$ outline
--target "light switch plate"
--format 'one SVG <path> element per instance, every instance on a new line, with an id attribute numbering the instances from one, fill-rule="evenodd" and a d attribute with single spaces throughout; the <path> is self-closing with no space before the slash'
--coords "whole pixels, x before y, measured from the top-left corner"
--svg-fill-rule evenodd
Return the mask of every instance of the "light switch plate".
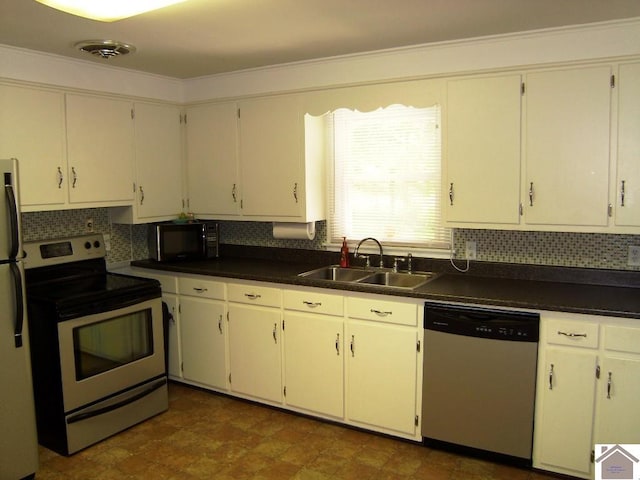
<path id="1" fill-rule="evenodd" d="M 465 258 L 469 260 L 475 260 L 476 258 L 476 242 L 474 241 L 467 241 L 465 247 Z"/>
<path id="2" fill-rule="evenodd" d="M 640 266 L 640 246 L 634 246 L 632 245 L 628 247 L 628 258 L 627 265 L 630 266 Z"/>

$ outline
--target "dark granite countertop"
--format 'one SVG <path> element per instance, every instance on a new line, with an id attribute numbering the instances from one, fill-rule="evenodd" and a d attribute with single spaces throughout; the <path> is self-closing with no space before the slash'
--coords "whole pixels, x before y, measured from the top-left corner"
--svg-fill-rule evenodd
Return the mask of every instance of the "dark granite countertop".
<path id="1" fill-rule="evenodd" d="M 414 270 L 438 272 L 438 276 L 418 289 L 412 290 L 398 289 L 354 283 L 342 283 L 308 279 L 297 274 L 320 267 L 338 263 L 338 256 L 333 252 L 321 252 L 290 249 L 275 249 L 263 247 L 241 247 L 227 246 L 221 249 L 221 258 L 208 260 L 161 263 L 150 260 L 133 261 L 132 266 L 179 273 L 186 273 L 238 279 L 327 288 L 345 291 L 357 291 L 423 299 L 520 308 L 636 318 L 640 319 L 640 272 L 503 264 L 494 264 L 486 262 L 473 262 L 468 273 L 460 273 L 454 270 L 447 260 L 424 259 L 414 258 Z"/>

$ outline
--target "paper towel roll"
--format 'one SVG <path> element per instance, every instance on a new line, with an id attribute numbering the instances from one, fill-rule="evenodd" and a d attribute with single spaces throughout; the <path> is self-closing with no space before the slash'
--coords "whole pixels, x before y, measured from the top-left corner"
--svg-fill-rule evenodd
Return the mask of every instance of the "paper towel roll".
<path id="1" fill-rule="evenodd" d="M 313 240 L 315 237 L 315 222 L 303 223 L 273 222 L 273 237 L 277 239 L 296 239 Z"/>

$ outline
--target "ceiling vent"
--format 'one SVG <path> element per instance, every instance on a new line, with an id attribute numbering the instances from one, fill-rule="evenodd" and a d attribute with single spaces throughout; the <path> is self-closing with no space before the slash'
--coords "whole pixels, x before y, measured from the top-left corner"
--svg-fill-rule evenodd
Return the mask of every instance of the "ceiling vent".
<path id="1" fill-rule="evenodd" d="M 96 56 L 107 59 L 117 56 L 126 55 L 136 51 L 136 47 L 121 42 L 109 40 L 89 40 L 76 43 L 75 47 L 82 51 L 87 52 Z"/>

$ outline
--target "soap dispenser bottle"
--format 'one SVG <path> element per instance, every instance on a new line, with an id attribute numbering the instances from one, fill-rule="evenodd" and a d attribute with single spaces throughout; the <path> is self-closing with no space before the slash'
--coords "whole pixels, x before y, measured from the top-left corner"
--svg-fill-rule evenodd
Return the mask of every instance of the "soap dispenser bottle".
<path id="1" fill-rule="evenodd" d="M 341 249 L 340 262 L 340 267 L 349 267 L 349 249 L 346 241 L 346 237 L 343 237 L 343 241 Z"/>

